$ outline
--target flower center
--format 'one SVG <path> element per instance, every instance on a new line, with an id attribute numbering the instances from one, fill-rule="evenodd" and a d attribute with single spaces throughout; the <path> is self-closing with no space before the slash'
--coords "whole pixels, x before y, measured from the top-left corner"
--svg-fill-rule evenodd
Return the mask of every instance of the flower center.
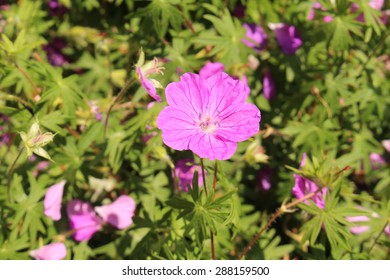
<path id="1" fill-rule="evenodd" d="M 210 116 L 202 116 L 200 113 L 199 118 L 197 121 L 197 125 L 201 131 L 205 132 L 206 133 L 214 133 L 219 125 L 219 123 L 218 119 L 216 119 Z"/>

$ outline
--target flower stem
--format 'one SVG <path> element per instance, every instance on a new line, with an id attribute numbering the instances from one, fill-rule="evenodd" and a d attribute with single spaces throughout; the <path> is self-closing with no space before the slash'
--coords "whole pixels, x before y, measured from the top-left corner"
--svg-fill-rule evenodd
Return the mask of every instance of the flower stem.
<path id="1" fill-rule="evenodd" d="M 320 189 L 318 190 L 310 193 L 301 198 L 294 201 L 285 205 L 282 205 L 271 217 L 268 221 L 266 225 L 258 231 L 258 232 L 250 242 L 245 248 L 244 250 L 238 257 L 239 260 L 243 258 L 248 252 L 251 248 L 258 240 L 261 236 L 276 219 L 280 216 L 286 212 L 291 208 L 304 201 L 314 196 Z"/>
<path id="2" fill-rule="evenodd" d="M 32 87 L 33 91 L 33 97 L 35 97 L 39 92 L 38 88 L 37 87 L 34 83 L 30 76 L 27 73 L 24 69 L 17 64 L 15 64 L 16 67 L 19 71 L 28 81 Z"/>
<path id="3" fill-rule="evenodd" d="M 216 159 L 214 169 L 213 188 L 215 194 L 216 191 L 217 175 L 218 171 L 218 163 Z"/>
<path id="4" fill-rule="evenodd" d="M 104 138 L 106 138 L 106 134 L 108 123 L 109 117 L 114 105 L 122 99 L 124 95 L 133 83 L 134 81 L 134 79 L 130 79 L 132 80 L 127 80 L 124 86 L 119 93 L 113 100 L 110 105 L 109 109 L 108 109 L 106 118 L 104 124 L 105 128 L 104 129 Z"/>
<path id="5" fill-rule="evenodd" d="M 385 230 L 385 229 L 387 226 L 387 224 L 385 224 L 378 235 L 377 236 L 374 241 L 370 248 L 369 247 L 368 254 L 370 254 L 372 250 L 378 242 L 379 239 L 382 234 Z"/>
<path id="6" fill-rule="evenodd" d="M 208 192 L 206 184 L 206 179 L 205 174 L 204 163 L 202 158 L 200 158 L 201 167 L 202 173 L 202 178 L 203 184 L 205 191 L 206 197 L 208 197 Z"/>
<path id="7" fill-rule="evenodd" d="M 12 175 L 14 168 L 24 149 L 24 148 L 25 147 L 21 148 L 17 156 L 10 167 L 7 174 L 7 191 L 8 201 L 11 205 L 12 204 L 11 189 L 11 185 Z"/>
<path id="8" fill-rule="evenodd" d="M 205 171 L 203 159 L 201 157 L 200 160 L 202 172 L 202 176 L 203 184 L 205 191 L 206 197 L 208 197 L 208 193 L 206 183 Z M 210 228 L 210 232 L 211 248 L 211 257 L 214 261 L 216 258 L 215 252 L 214 235 L 211 229 Z M 213 185 L 214 187 L 214 183 L 213 181 Z M 215 182 L 216 184 L 216 179 Z"/>

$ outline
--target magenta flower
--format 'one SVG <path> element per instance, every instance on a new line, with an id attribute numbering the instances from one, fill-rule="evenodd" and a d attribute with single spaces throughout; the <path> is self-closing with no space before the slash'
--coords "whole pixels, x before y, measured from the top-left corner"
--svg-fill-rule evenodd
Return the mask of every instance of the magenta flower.
<path id="1" fill-rule="evenodd" d="M 200 75 L 205 79 L 206 79 L 218 73 L 220 73 L 224 72 L 224 64 L 219 62 L 208 62 L 200 69 L 199 74 Z"/>
<path id="2" fill-rule="evenodd" d="M 202 173 L 199 167 L 200 166 L 194 165 L 194 161 L 191 159 L 181 159 L 176 163 L 174 173 L 175 171 L 175 175 L 179 180 L 179 185 L 183 191 L 187 192 L 188 191 L 188 187 L 189 185 L 192 189 L 192 184 L 193 178 L 195 171 L 198 171 L 198 184 L 200 187 L 203 183 L 203 178 Z"/>
<path id="3" fill-rule="evenodd" d="M 387 225 L 384 230 L 385 234 L 389 237 L 390 237 L 390 225 Z"/>
<path id="4" fill-rule="evenodd" d="M 271 168 L 266 168 L 259 171 L 259 186 L 260 190 L 267 192 L 266 191 L 270 190 L 271 186 L 272 170 Z"/>
<path id="5" fill-rule="evenodd" d="M 59 16 L 59 17 L 64 15 L 64 14 L 68 12 L 68 8 L 66 7 L 61 3 L 60 4 L 58 0 L 50 0 L 49 3 L 49 12 L 50 16 Z"/>
<path id="6" fill-rule="evenodd" d="M 283 23 L 279 23 L 275 24 L 269 24 L 270 28 L 274 31 L 275 36 L 278 43 L 284 53 L 290 55 L 294 55 L 298 49 L 302 46 L 303 42 L 299 31 L 294 26 L 285 24 Z"/>
<path id="7" fill-rule="evenodd" d="M 381 10 L 384 4 L 384 0 L 372 0 L 367 4 L 372 8 L 378 10 L 378 11 Z M 353 13 L 359 10 L 359 5 L 356 3 L 352 3 L 350 10 L 351 10 L 351 13 Z M 364 13 L 360 13 L 356 18 L 356 20 L 361 21 L 359 22 L 365 23 Z M 386 17 L 382 17 L 382 22 L 385 23 L 386 21 Z"/>
<path id="8" fill-rule="evenodd" d="M 298 199 L 299 199 L 310 193 L 315 192 L 319 190 L 319 188 L 315 183 L 308 179 L 304 177 L 300 176 L 296 174 L 293 174 L 293 175 L 295 179 L 295 184 L 292 190 L 292 194 Z M 325 208 L 325 197 L 327 192 L 327 188 L 322 188 L 322 190 L 314 195 L 311 199 L 319 208 Z M 307 156 L 304 153 L 301 160 L 300 167 L 303 167 L 305 165 L 305 161 Z M 309 200 L 305 200 L 304 203 L 309 204 Z"/>
<path id="9" fill-rule="evenodd" d="M 386 164 L 386 162 L 383 156 L 377 153 L 370 153 L 369 159 L 370 157 L 371 168 L 375 170 L 380 168 L 381 166 Z"/>
<path id="10" fill-rule="evenodd" d="M 314 20 L 315 18 L 315 10 L 320 10 L 325 11 L 325 10 L 319 2 L 314 2 L 311 9 L 309 12 L 307 19 L 310 20 Z M 327 23 L 327 22 L 331 22 L 333 19 L 333 17 L 328 15 L 325 15 L 322 20 Z"/>
<path id="11" fill-rule="evenodd" d="M 359 223 L 366 223 L 370 221 L 370 219 L 366 216 L 348 216 L 350 217 L 346 217 L 346 220 L 352 223 L 355 223 L 356 225 L 352 227 L 350 227 L 350 232 L 353 234 L 360 234 L 366 232 L 370 229 L 370 227 L 366 225 L 359 225 Z"/>
<path id="12" fill-rule="evenodd" d="M 64 180 L 63 180 L 58 183 L 49 187 L 49 188 L 46 193 L 44 200 L 44 214 L 52 219 L 52 220 L 57 221 L 61 219 L 61 209 L 63 192 L 66 181 Z"/>
<path id="13" fill-rule="evenodd" d="M 379 214 L 375 212 L 371 211 L 371 215 L 367 216 L 366 215 L 356 216 L 348 216 L 347 215 L 346 220 L 354 224 L 354 226 L 350 227 L 349 231 L 353 234 L 361 234 L 366 232 L 370 230 L 370 226 L 368 224 L 371 220 L 376 218 L 380 218 Z M 384 233 L 388 236 L 390 236 L 390 225 L 387 225 L 384 230 Z M 366 210 L 365 208 L 358 206 L 359 209 Z"/>
<path id="14" fill-rule="evenodd" d="M 261 117 L 259 109 L 254 105 L 246 102 L 247 95 L 241 82 L 233 79 L 225 73 L 219 73 L 206 79 L 199 75 L 191 73 L 182 74 L 180 81 L 171 83 L 166 87 L 166 97 L 169 106 L 161 111 L 157 119 L 157 127 L 162 130 L 162 137 L 165 144 L 170 147 L 177 150 L 190 150 L 200 157 L 204 158 L 224 160 L 232 157 L 237 148 L 237 142 L 244 141 L 256 134 L 259 130 L 259 124 Z"/>
<path id="15" fill-rule="evenodd" d="M 243 26 L 246 30 L 246 37 L 250 40 L 244 39 L 241 40 L 245 45 L 257 51 L 260 51 L 266 48 L 267 42 L 267 35 L 264 31 L 260 26 L 253 23 L 244 23 Z"/>
<path id="16" fill-rule="evenodd" d="M 60 242 L 55 242 L 57 243 L 52 243 L 41 247 L 35 250 L 31 251 L 30 251 L 29 255 L 33 258 L 37 260 L 60 260 L 66 257 L 67 251 L 66 253 L 66 248 L 64 244 Z"/>
<path id="17" fill-rule="evenodd" d="M 111 204 L 98 207 L 95 207 L 95 211 L 97 212 L 104 222 L 106 222 L 119 229 L 123 229 L 129 226 L 133 223 L 132 219 L 135 213 L 136 205 L 135 201 L 130 197 L 126 195 L 121 195 L 113 202 Z"/>
<path id="18" fill-rule="evenodd" d="M 83 202 L 79 200 L 75 199 L 68 202 L 67 207 L 67 213 L 69 220 L 71 229 L 74 230 L 73 238 L 77 241 L 89 240 L 95 233 L 101 229 L 102 221 L 98 218 L 93 210 L 92 206 L 87 202 Z"/>
<path id="19" fill-rule="evenodd" d="M 61 66 L 66 63 L 70 60 L 62 53 L 62 49 L 66 47 L 66 42 L 62 39 L 58 37 L 56 37 L 47 45 L 43 46 L 43 49 L 46 51 L 48 59 L 50 64 L 54 66 Z"/>
<path id="20" fill-rule="evenodd" d="M 263 75 L 263 90 L 264 96 L 267 100 L 271 100 L 272 99 L 276 96 L 276 88 L 275 83 L 272 77 L 269 72 L 265 72 Z"/>
<path id="21" fill-rule="evenodd" d="M 160 96 L 157 93 L 155 85 L 153 84 L 151 80 L 147 79 L 142 72 L 140 67 L 138 67 L 137 70 L 142 87 L 145 89 L 148 94 L 158 102 L 161 102 L 162 100 Z"/>

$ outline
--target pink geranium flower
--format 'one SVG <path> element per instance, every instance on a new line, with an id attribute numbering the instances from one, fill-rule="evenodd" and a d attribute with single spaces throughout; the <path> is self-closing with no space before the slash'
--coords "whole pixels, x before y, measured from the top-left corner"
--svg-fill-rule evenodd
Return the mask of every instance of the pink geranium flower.
<path id="1" fill-rule="evenodd" d="M 49 188 L 46 193 L 44 200 L 44 214 L 52 219 L 52 220 L 57 221 L 61 219 L 61 214 L 62 198 L 63 194 L 64 186 L 66 182 L 67 181 L 63 180 L 58 183 L 50 187 Z"/>
<path id="2" fill-rule="evenodd" d="M 126 195 L 121 195 L 113 202 L 111 204 L 98 207 L 95 207 L 95 211 L 97 212 L 104 222 L 106 222 L 119 229 L 123 229 L 129 226 L 133 223 L 132 219 L 135 213 L 136 205 L 135 201 L 130 197 Z"/>
<path id="3" fill-rule="evenodd" d="M 370 153 L 369 158 L 370 158 L 371 168 L 375 170 L 378 169 L 382 166 L 386 164 L 386 162 L 383 156 L 377 153 Z"/>
<path id="4" fill-rule="evenodd" d="M 33 258 L 37 260 L 60 260 L 66 257 L 66 248 L 64 244 L 60 242 L 55 242 L 57 243 L 52 243 L 41 247 L 35 250 L 31 251 L 30 251 L 29 255 Z"/>
<path id="5" fill-rule="evenodd" d="M 237 149 L 237 142 L 244 141 L 256 134 L 259 130 L 259 123 L 261 118 L 259 109 L 254 105 L 246 102 L 247 95 L 240 81 L 235 80 L 225 73 L 219 73 L 206 79 L 199 75 L 191 73 L 182 74 L 180 81 L 171 83 L 166 87 L 166 97 L 169 106 L 161 111 L 157 119 L 157 127 L 162 130 L 162 137 L 165 144 L 176 150 L 190 150 L 202 158 L 225 160 L 230 158 Z"/>
<path id="6" fill-rule="evenodd" d="M 276 88 L 275 83 L 272 77 L 269 72 L 265 72 L 263 75 L 263 90 L 264 96 L 267 100 L 271 100 L 272 99 L 276 96 Z"/>
<path id="7" fill-rule="evenodd" d="M 293 174 L 293 175 L 295 179 L 295 184 L 292 190 L 292 194 L 298 199 L 299 199 L 310 193 L 318 191 L 319 188 L 315 183 L 308 179 L 304 177 L 300 176 L 296 174 Z M 312 197 L 311 200 L 320 208 L 325 208 L 325 197 L 327 192 L 327 188 L 322 188 L 322 190 Z M 303 167 L 305 164 L 306 157 L 307 157 L 305 153 L 302 157 L 300 167 Z M 305 200 L 304 203 L 309 204 L 309 200 Z"/>
<path id="8" fill-rule="evenodd" d="M 224 64 L 219 62 L 211 62 L 209 61 L 200 69 L 199 74 L 200 75 L 204 78 L 206 79 L 218 73 L 220 73 L 224 72 Z"/>
<path id="9" fill-rule="evenodd" d="M 79 200 L 75 199 L 68 202 L 67 207 L 67 213 L 69 220 L 71 229 L 74 230 L 73 236 L 76 241 L 80 241 L 89 240 L 95 233 L 101 229 L 102 222 L 96 215 L 90 203 L 86 202 L 83 202 Z"/>
<path id="10" fill-rule="evenodd" d="M 272 173 L 273 173 L 271 168 L 265 168 L 261 170 L 260 170 L 258 174 L 259 178 L 258 182 L 258 186 L 260 190 L 265 192 L 271 189 L 272 183 L 271 184 Z"/>
<path id="11" fill-rule="evenodd" d="M 254 49 L 256 51 L 260 51 L 266 48 L 267 42 L 267 35 L 262 28 L 262 27 L 253 23 L 244 23 L 243 26 L 245 28 L 246 32 L 246 38 L 243 38 L 241 41 L 247 46 Z"/>
<path id="12" fill-rule="evenodd" d="M 189 185 L 192 189 L 192 183 L 195 171 L 198 171 L 198 184 L 199 186 L 203 184 L 203 180 L 202 173 L 197 165 L 194 165 L 194 161 L 191 159 L 181 159 L 176 163 L 174 173 L 175 171 L 175 175 L 179 180 L 179 185 L 183 191 L 188 191 L 188 187 Z"/>

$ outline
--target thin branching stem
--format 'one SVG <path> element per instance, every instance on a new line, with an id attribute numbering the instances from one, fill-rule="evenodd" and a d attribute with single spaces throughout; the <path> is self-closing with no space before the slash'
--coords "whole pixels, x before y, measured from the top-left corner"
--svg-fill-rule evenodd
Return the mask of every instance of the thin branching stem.
<path id="1" fill-rule="evenodd" d="M 208 192 L 206 182 L 205 172 L 204 163 L 202 158 L 200 158 L 201 167 L 202 173 L 202 178 L 203 184 L 205 191 L 206 197 L 208 197 Z"/>
<path id="2" fill-rule="evenodd" d="M 271 217 L 268 221 L 266 225 L 258 231 L 258 232 L 250 242 L 245 248 L 241 254 L 239 254 L 238 259 L 242 259 L 249 251 L 252 247 L 258 240 L 261 236 L 270 226 L 277 218 L 298 204 L 306 200 L 311 198 L 320 191 L 320 189 L 318 190 L 310 193 L 301 198 L 294 201 L 285 205 L 282 205 Z"/>
<path id="3" fill-rule="evenodd" d="M 24 149 L 24 147 L 20 149 L 19 152 L 17 156 L 10 167 L 7 173 L 7 193 L 8 201 L 11 205 L 12 204 L 11 189 L 12 174 L 14 170 L 16 164 L 22 153 Z"/>
<path id="4" fill-rule="evenodd" d="M 213 188 L 215 194 L 216 191 L 217 175 L 218 171 L 218 163 L 216 159 L 214 169 Z"/>
<path id="5" fill-rule="evenodd" d="M 24 69 L 17 64 L 15 64 L 16 67 L 21 74 L 27 79 L 31 86 L 33 90 L 33 96 L 37 95 L 39 92 L 38 88 L 37 87 L 31 78 Z"/>
<path id="6" fill-rule="evenodd" d="M 124 86 L 119 93 L 113 100 L 110 105 L 109 109 L 108 109 L 106 118 L 104 124 L 105 128 L 104 129 L 104 138 L 106 138 L 106 134 L 107 130 L 109 117 L 112 110 L 115 104 L 121 100 L 127 91 L 133 83 L 136 80 L 132 79 L 126 81 Z"/>

